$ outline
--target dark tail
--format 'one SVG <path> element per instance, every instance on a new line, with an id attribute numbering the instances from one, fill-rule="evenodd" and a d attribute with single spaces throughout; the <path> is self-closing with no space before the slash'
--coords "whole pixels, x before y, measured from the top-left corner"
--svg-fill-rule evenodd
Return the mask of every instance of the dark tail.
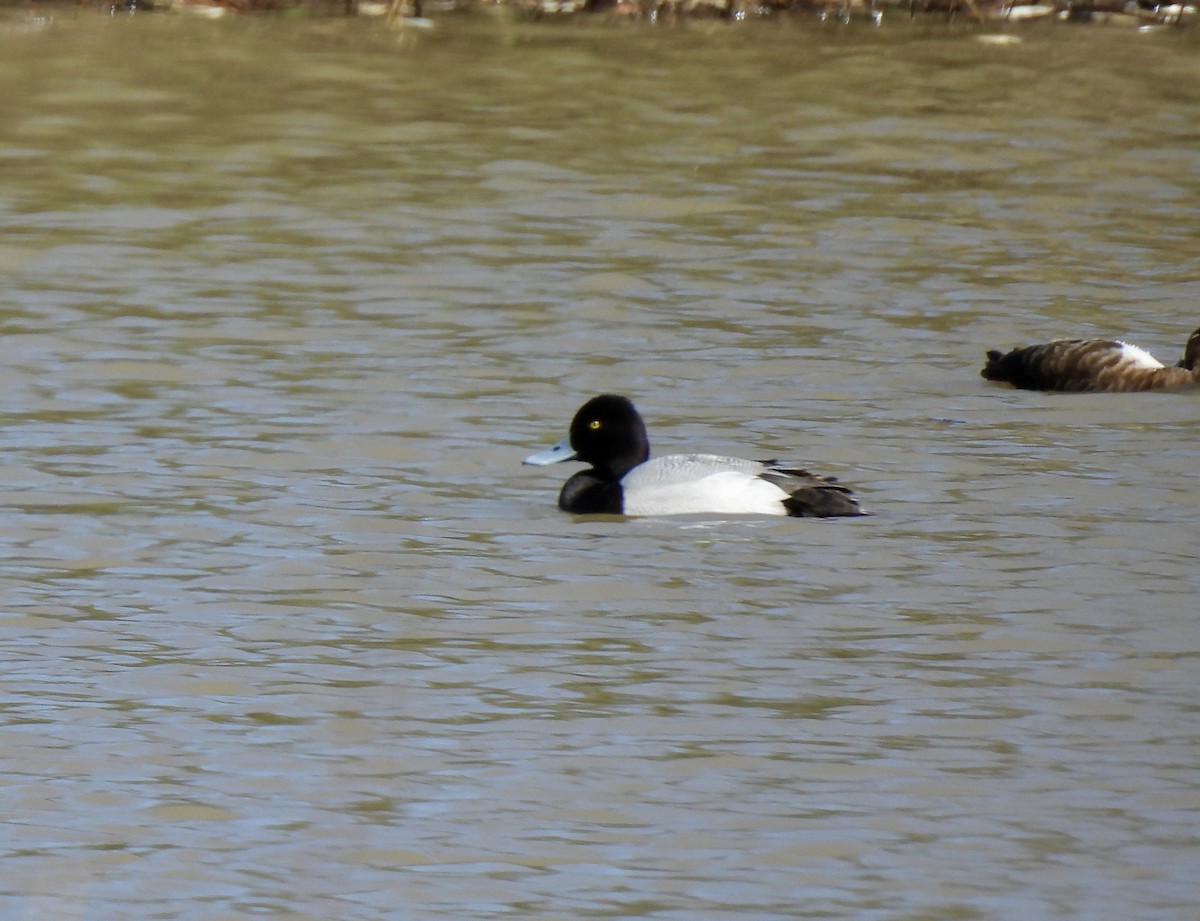
<path id="1" fill-rule="evenodd" d="M 1006 369 L 1005 354 L 997 350 L 988 350 L 986 354 L 987 361 L 985 366 L 980 372 L 982 377 L 991 381 L 1010 381 L 1010 372 Z"/>
<path id="2" fill-rule="evenodd" d="M 867 514 L 853 497 L 847 488 L 831 485 L 816 485 L 802 487 L 782 501 L 790 516 L 797 517 L 838 517 L 859 516 Z"/>

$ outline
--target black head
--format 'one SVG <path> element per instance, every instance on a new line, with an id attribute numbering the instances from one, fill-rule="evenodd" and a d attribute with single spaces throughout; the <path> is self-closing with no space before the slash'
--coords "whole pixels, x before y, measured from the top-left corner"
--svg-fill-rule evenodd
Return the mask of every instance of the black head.
<path id="1" fill-rule="evenodd" d="M 623 396 L 607 394 L 590 399 L 577 413 L 570 426 L 570 443 L 577 459 L 591 465 L 598 476 L 608 479 L 618 479 L 631 469 L 647 460 L 650 455 L 649 443 L 643 420 L 630 400 Z"/>
<path id="2" fill-rule="evenodd" d="M 1178 366 L 1189 370 L 1195 370 L 1200 368 L 1200 329 L 1197 329 L 1189 338 L 1186 344 L 1183 359 L 1179 362 Z"/>

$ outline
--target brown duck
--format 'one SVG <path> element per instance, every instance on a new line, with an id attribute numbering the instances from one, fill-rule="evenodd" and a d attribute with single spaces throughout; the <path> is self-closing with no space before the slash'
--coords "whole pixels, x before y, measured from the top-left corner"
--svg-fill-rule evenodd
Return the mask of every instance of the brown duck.
<path id="1" fill-rule="evenodd" d="M 981 376 L 990 381 L 1008 383 L 1019 389 L 1077 392 L 1132 392 L 1152 390 L 1173 390 L 1200 386 L 1200 328 L 1188 338 L 1182 360 L 1176 366 L 1167 367 L 1141 348 L 1117 340 L 1091 339 L 1060 340 L 1014 349 L 1006 353 L 990 349 Z"/>

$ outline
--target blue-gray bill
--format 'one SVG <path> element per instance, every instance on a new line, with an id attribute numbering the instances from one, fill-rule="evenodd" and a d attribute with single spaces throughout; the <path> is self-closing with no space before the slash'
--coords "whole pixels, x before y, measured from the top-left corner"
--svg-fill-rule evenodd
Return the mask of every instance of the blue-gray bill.
<path id="1" fill-rule="evenodd" d="M 523 463 L 529 465 L 548 465 L 577 459 L 576 453 L 570 444 L 569 435 L 551 447 L 542 451 L 533 454 L 525 458 Z"/>

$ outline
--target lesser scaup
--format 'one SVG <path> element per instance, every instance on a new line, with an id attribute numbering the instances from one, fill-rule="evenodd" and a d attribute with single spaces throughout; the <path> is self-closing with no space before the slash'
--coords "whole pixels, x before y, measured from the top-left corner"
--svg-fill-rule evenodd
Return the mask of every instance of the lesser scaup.
<path id="1" fill-rule="evenodd" d="M 1006 353 L 995 350 L 987 351 L 987 362 L 980 375 L 987 380 L 1008 383 L 1020 389 L 1078 392 L 1128 392 L 1179 389 L 1200 385 L 1200 328 L 1188 338 L 1182 360 L 1175 367 L 1166 367 L 1146 351 L 1118 340 L 1090 339 L 1062 340 L 1014 349 Z"/>
<path id="2" fill-rule="evenodd" d="M 590 399 L 575 415 L 567 437 L 551 448 L 524 459 L 526 464 L 544 465 L 573 460 L 589 463 L 591 468 L 574 474 L 561 489 L 558 507 L 574 514 L 621 514 L 633 516 L 680 514 L 763 514 L 808 517 L 856 516 L 865 514 L 849 490 L 829 478 L 776 464 L 707 454 L 679 454 L 650 459 L 649 443 L 643 419 L 627 397 L 608 394 Z"/>

